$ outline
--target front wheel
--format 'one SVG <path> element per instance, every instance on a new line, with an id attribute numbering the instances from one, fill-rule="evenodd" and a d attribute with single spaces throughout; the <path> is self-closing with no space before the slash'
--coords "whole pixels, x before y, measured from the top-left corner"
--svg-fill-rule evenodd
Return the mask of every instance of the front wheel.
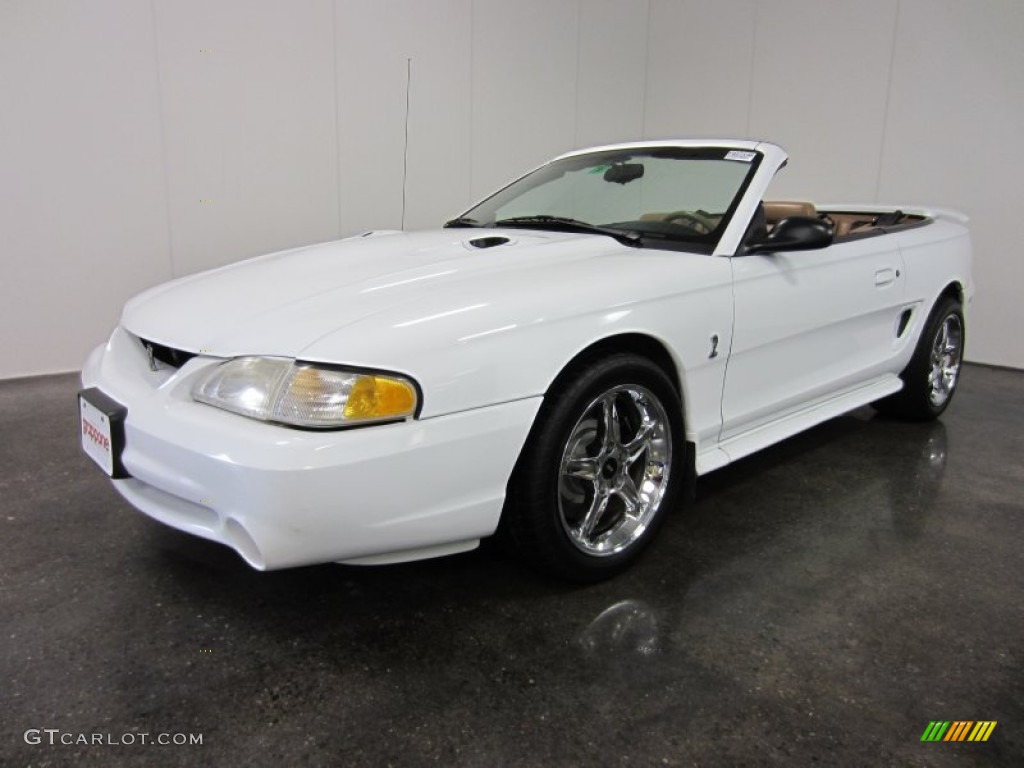
<path id="1" fill-rule="evenodd" d="M 956 390 L 959 379 L 965 342 L 964 320 L 960 302 L 948 296 L 938 302 L 929 317 L 910 362 L 901 374 L 904 384 L 903 390 L 874 404 L 877 410 L 887 415 L 919 421 L 937 418 L 948 406 Z"/>
<path id="2" fill-rule="evenodd" d="M 502 520 L 502 531 L 524 557 L 554 573 L 575 581 L 596 581 L 621 571 L 639 555 L 676 501 L 683 478 L 682 456 L 684 443 L 680 401 L 673 383 L 657 365 L 637 355 L 617 353 L 579 368 L 550 390 L 513 476 Z"/>

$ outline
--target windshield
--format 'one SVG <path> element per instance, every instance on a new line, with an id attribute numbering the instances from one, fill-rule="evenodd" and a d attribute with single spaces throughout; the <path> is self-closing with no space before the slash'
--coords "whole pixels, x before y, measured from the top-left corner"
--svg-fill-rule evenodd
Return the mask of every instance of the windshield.
<path id="1" fill-rule="evenodd" d="M 554 161 L 525 176 L 452 221 L 448 226 L 519 226 L 547 229 L 605 230 L 686 243 L 714 248 L 761 157 L 760 153 L 720 148 L 647 147 L 595 152 Z"/>

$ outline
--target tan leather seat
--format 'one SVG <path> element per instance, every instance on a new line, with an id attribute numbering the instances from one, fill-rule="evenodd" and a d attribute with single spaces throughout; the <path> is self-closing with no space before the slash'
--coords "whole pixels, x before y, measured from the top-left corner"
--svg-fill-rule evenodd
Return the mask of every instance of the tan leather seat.
<path id="1" fill-rule="evenodd" d="M 834 237 L 839 238 L 844 237 L 850 233 L 856 223 L 854 220 L 846 218 L 841 220 L 836 223 Z"/>
<path id="2" fill-rule="evenodd" d="M 783 219 L 794 216 L 817 217 L 817 212 L 813 203 L 804 201 L 763 201 L 766 223 L 770 228 Z"/>
<path id="3" fill-rule="evenodd" d="M 861 215 L 853 214 L 855 215 L 839 215 L 835 216 L 835 228 L 834 230 L 835 238 L 842 238 L 850 234 L 859 233 L 866 231 L 873 228 L 874 224 L 872 220 L 863 218 Z"/>

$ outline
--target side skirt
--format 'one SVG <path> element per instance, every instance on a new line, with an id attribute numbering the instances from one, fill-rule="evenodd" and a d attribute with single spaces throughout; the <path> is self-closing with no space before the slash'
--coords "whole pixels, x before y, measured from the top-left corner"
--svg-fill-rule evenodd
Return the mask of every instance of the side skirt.
<path id="1" fill-rule="evenodd" d="M 902 389 L 902 382 L 898 376 L 889 374 L 868 384 L 815 403 L 721 442 L 697 455 L 695 465 L 696 475 L 703 475 L 826 421 L 894 393 Z"/>

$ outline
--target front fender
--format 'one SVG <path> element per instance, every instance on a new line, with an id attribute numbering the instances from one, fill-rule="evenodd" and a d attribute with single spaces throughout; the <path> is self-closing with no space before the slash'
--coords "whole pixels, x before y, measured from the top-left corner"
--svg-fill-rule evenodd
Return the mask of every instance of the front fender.
<path id="1" fill-rule="evenodd" d="M 583 264 L 563 264 L 505 277 L 503 284 L 471 284 L 380 313 L 326 336 L 301 352 L 304 360 L 360 365 L 401 372 L 416 378 L 425 397 L 420 417 L 426 418 L 544 394 L 553 380 L 580 351 L 605 338 L 630 333 L 647 335 L 662 343 L 677 366 L 687 408 L 687 429 L 703 436 L 717 429 L 725 358 L 731 338 L 732 315 L 731 268 L 727 258 L 652 250 L 594 258 Z M 718 336 L 716 355 L 711 358 L 712 336 Z"/>

